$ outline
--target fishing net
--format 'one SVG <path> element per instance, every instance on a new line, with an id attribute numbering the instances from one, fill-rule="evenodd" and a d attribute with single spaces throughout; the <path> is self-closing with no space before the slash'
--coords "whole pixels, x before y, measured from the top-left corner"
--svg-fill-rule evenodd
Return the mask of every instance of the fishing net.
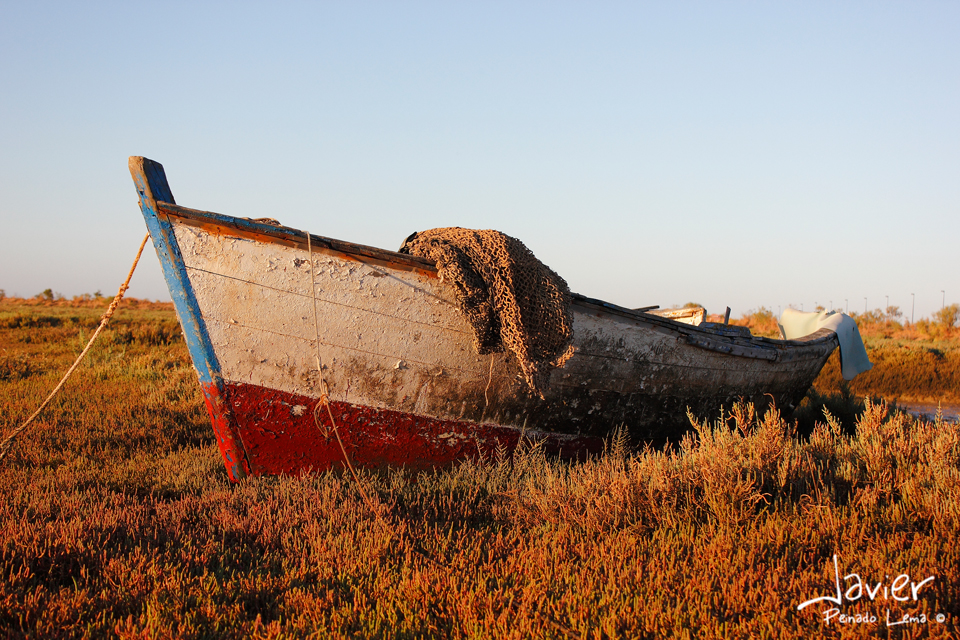
<path id="1" fill-rule="evenodd" d="M 474 329 L 475 346 L 479 354 L 501 352 L 505 346 L 516 355 L 525 378 L 532 391 L 542 398 L 552 369 L 563 366 L 574 353 L 569 287 L 563 279 L 543 263 L 519 240 L 494 230 L 474 230 L 454 227 L 434 229 L 411 234 L 399 251 L 435 261 L 441 280 L 454 284 L 459 307 Z"/>

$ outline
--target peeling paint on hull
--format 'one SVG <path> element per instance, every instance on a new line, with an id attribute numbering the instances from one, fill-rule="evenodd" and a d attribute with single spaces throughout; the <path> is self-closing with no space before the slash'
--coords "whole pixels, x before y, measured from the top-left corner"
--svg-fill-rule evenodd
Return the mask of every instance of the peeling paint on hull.
<path id="1" fill-rule="evenodd" d="M 551 433 L 547 448 L 575 458 L 600 449 L 601 437 L 623 424 L 636 440 L 677 439 L 688 426 L 686 409 L 705 417 L 740 399 L 787 408 L 799 402 L 836 345 L 836 335 L 827 329 L 797 341 L 778 341 L 694 326 L 575 295 L 572 310 L 576 352 L 563 369 L 554 370 L 544 400 L 530 394 L 511 353 L 480 356 L 473 349 L 471 329 L 456 307 L 452 286 L 440 281 L 431 262 L 418 258 L 312 235 L 309 254 L 305 232 L 175 206 L 159 165 L 144 159 L 130 159 L 143 210 L 187 337 L 228 472 L 234 481 L 249 474 L 292 473 L 326 469 L 343 461 L 339 446 L 315 424 L 312 412 L 320 396 L 316 354 L 320 355 L 334 413 L 352 461 L 365 466 L 394 465 L 426 467 L 516 444 L 523 430 Z"/>
<path id="2" fill-rule="evenodd" d="M 532 441 L 541 441 L 545 452 L 579 460 L 602 451 L 603 441 L 597 437 L 568 436 L 516 429 L 493 424 L 480 424 L 454 420 L 446 420 L 334 401 L 330 408 L 337 421 L 337 429 L 352 464 L 367 467 L 389 466 L 422 469 L 479 456 L 489 459 L 499 448 L 513 450 L 522 436 Z M 237 418 L 238 431 L 245 447 L 251 473 L 296 475 L 343 465 L 344 457 L 324 407 L 320 405 L 315 417 L 317 399 L 251 385 L 227 383 L 226 394 Z"/>

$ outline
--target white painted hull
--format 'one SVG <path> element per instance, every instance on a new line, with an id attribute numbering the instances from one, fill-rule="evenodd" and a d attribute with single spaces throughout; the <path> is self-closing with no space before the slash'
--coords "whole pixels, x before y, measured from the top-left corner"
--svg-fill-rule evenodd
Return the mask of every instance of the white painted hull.
<path id="1" fill-rule="evenodd" d="M 343 456 L 331 446 L 328 428 L 312 412 L 321 396 L 318 355 L 332 402 L 361 464 L 431 464 L 516 442 L 521 428 L 551 434 L 554 450 L 580 453 L 598 448 L 598 438 L 623 424 L 638 441 L 678 437 L 687 426 L 686 408 L 704 416 L 739 399 L 789 408 L 800 400 L 836 345 L 835 333 L 826 330 L 793 342 L 730 334 L 731 329 L 698 327 L 574 295 L 572 308 L 575 354 L 564 367 L 553 371 L 543 399 L 531 395 L 511 352 L 480 356 L 474 351 L 471 327 L 457 309 L 452 285 L 440 281 L 432 264 L 423 259 L 320 237 L 295 230 L 175 206 L 160 165 L 133 157 L 130 167 L 141 195 L 141 206 L 170 286 L 231 478 L 236 480 L 249 473 L 296 473 L 328 466 Z"/>

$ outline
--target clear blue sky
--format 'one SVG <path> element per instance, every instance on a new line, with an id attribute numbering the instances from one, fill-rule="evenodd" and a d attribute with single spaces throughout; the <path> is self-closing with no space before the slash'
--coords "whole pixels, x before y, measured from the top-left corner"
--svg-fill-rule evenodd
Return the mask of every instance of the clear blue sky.
<path id="1" fill-rule="evenodd" d="M 960 298 L 960 5 L 953 2 L 387 3 L 0 2 L 0 289 L 27 297 L 49 287 L 68 296 L 99 290 L 112 295 L 123 279 L 144 231 L 126 157 L 141 154 L 163 163 L 179 204 L 240 216 L 269 216 L 318 234 L 394 249 L 411 231 L 440 226 L 494 228 L 518 237 L 579 292 L 628 306 L 700 302 L 713 311 L 825 304 L 859 310 L 897 304 L 909 315 L 912 292 L 918 319 Z M 134 276 L 131 296 L 169 299 L 153 252 Z"/>

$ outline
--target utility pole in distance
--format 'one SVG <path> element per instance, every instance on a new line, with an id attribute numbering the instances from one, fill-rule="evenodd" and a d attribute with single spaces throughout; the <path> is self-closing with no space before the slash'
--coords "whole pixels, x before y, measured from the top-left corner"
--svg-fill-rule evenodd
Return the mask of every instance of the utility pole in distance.
<path id="1" fill-rule="evenodd" d="M 945 306 L 945 291 L 943 290 L 941 290 L 942 296 L 942 310 Z"/>
<path id="2" fill-rule="evenodd" d="M 865 296 L 864 300 L 865 300 L 864 314 L 866 315 L 867 311 L 867 299 Z"/>
<path id="3" fill-rule="evenodd" d="M 912 300 L 911 311 L 911 325 L 914 324 L 914 320 L 915 298 L 915 294 L 911 293 Z"/>

